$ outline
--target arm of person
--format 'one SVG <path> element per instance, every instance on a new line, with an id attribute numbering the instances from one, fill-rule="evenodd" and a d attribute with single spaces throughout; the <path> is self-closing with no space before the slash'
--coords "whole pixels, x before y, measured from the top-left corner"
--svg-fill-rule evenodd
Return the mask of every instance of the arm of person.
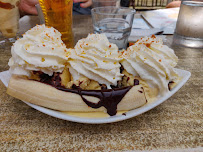
<path id="1" fill-rule="evenodd" d="M 181 1 L 172 1 L 174 2 L 170 2 L 166 7 L 167 8 L 171 8 L 180 7 L 181 3 Z"/>
<path id="2" fill-rule="evenodd" d="M 19 10 L 20 8 L 21 15 L 31 14 L 36 15 L 38 14 L 35 5 L 39 3 L 38 0 L 21 0 L 19 6 Z M 80 7 L 85 8 L 90 7 L 92 4 L 92 0 L 72 0 L 75 2 L 73 3 L 77 3 L 81 2 Z"/>
<path id="3" fill-rule="evenodd" d="M 85 8 L 90 7 L 92 4 L 92 0 L 73 0 L 74 3 L 81 3 L 80 6 L 80 7 Z"/>
<path id="4" fill-rule="evenodd" d="M 38 0 L 21 0 L 19 4 L 19 8 L 21 13 L 21 15 L 25 15 L 30 14 L 37 15 L 38 13 L 37 14 L 37 10 L 35 6 L 35 5 L 39 3 Z"/>

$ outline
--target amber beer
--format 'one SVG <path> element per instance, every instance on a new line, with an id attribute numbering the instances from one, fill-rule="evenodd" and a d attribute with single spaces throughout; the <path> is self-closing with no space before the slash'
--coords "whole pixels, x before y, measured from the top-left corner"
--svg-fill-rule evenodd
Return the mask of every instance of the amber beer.
<path id="1" fill-rule="evenodd" d="M 39 2 L 43 12 L 45 20 L 45 24 L 48 26 L 51 26 L 57 29 L 62 35 L 62 39 L 63 41 L 66 45 L 69 48 L 74 46 L 74 41 L 72 29 L 72 14 L 73 0 L 39 0 Z"/>

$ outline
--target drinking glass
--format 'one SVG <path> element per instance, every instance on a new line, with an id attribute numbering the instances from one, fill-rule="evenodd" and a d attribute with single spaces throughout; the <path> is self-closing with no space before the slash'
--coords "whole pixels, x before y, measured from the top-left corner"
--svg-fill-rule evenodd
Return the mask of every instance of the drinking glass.
<path id="1" fill-rule="evenodd" d="M 15 42 L 17 33 L 18 32 L 19 18 L 19 13 L 18 6 L 19 0 L 7 0 L 0 3 L 0 32 L 2 35 L 0 37 L 0 48 L 5 49 L 8 43 L 9 45 L 7 46 L 10 46 L 9 42 L 10 43 L 11 43 Z"/>
<path id="2" fill-rule="evenodd" d="M 94 8 L 91 10 L 92 14 L 92 18 L 93 22 L 94 33 L 103 33 L 106 35 L 110 42 L 115 44 L 118 46 L 119 50 L 124 49 L 126 49 L 128 41 L 128 38 L 130 34 L 134 17 L 135 11 L 134 9 L 122 7 L 118 8 L 119 7 L 110 6 L 106 6 L 108 7 L 98 7 Z"/>
<path id="3" fill-rule="evenodd" d="M 184 0 L 186 1 L 182 1 L 180 8 L 179 14 L 176 26 L 176 29 L 174 34 L 173 43 L 176 44 L 188 47 L 199 48 L 203 48 L 203 1 L 201 0 Z"/>
<path id="4" fill-rule="evenodd" d="M 111 6 L 119 6 L 119 0 L 92 0 L 93 4 L 93 8 L 98 7 Z"/>
<path id="5" fill-rule="evenodd" d="M 54 27 L 55 28 L 62 34 L 62 39 L 68 48 L 70 48 L 74 47 L 74 39 L 72 29 L 72 14 L 73 0 L 39 0 L 39 3 L 43 13 L 45 21 L 45 25 Z"/>

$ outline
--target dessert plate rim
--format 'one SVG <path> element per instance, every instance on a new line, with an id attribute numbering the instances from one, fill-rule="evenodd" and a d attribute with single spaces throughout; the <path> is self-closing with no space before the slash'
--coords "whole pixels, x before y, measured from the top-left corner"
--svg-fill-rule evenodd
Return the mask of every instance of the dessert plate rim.
<path id="1" fill-rule="evenodd" d="M 188 80 L 190 78 L 191 74 L 189 71 L 179 69 L 175 69 L 177 72 L 182 78 L 178 84 L 167 94 L 165 96 L 161 97 L 156 100 L 152 102 L 149 102 L 143 106 L 129 111 L 124 114 L 126 115 L 118 115 L 109 117 L 99 118 L 94 118 L 78 117 L 63 113 L 63 112 L 58 111 L 50 109 L 33 104 L 23 101 L 25 103 L 29 106 L 41 112 L 46 114 L 57 118 L 74 122 L 92 124 L 96 124 L 111 123 L 126 120 L 132 118 L 148 111 L 154 108 L 165 101 L 178 91 Z M 8 70 L 0 73 L 0 78 L 3 83 L 6 87 L 8 86 L 9 78 L 8 76 L 9 74 Z M 5 75 L 6 76 L 8 77 L 5 78 Z M 2 79 L 3 76 L 4 78 Z"/>

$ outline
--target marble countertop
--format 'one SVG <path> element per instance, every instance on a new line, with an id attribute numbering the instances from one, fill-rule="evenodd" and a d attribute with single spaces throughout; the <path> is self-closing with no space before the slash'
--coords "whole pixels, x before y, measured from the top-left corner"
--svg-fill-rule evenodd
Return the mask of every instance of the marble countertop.
<path id="1" fill-rule="evenodd" d="M 0 151 L 78 151 L 82 150 L 87 151 L 132 151 L 141 150 L 145 151 L 149 150 L 156 151 L 203 151 L 201 147 L 203 144 L 203 116 L 202 112 L 203 106 L 203 83 L 203 49 L 192 49 L 171 45 L 173 36 L 167 36 L 166 44 L 173 48 L 176 54 L 179 58 L 177 68 L 186 70 L 191 72 L 191 76 L 188 82 L 174 95 L 162 104 L 147 112 L 131 119 L 115 123 L 95 125 L 75 123 L 55 118 L 42 113 L 30 107 L 21 101 L 14 98 L 6 94 L 6 88 L 0 81 Z M 92 33 L 91 20 L 90 16 L 74 16 L 73 30 L 75 35 L 75 42 L 79 39 L 87 36 L 87 33 Z M 9 69 L 8 61 L 11 56 L 10 50 L 11 44 L 0 50 L 0 72 L 4 71 Z M 38 22 L 35 18 L 34 21 Z"/>

